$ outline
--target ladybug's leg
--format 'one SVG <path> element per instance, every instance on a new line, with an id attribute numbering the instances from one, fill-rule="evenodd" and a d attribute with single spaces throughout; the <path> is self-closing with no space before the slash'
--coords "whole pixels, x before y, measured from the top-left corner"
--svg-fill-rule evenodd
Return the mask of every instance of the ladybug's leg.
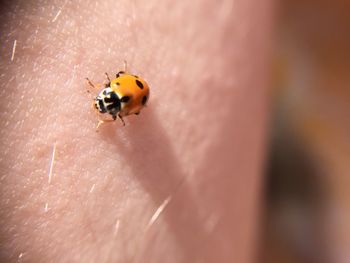
<path id="1" fill-rule="evenodd" d="M 127 72 L 127 62 L 128 61 L 124 60 L 124 72 Z"/>
<path id="2" fill-rule="evenodd" d="M 109 120 L 104 120 L 100 119 L 100 114 L 98 109 L 97 108 L 95 101 L 93 101 L 91 105 L 91 106 L 94 110 L 96 114 L 96 116 L 98 120 L 98 124 L 96 126 L 96 132 L 97 132 L 99 128 L 104 122 L 108 121 Z"/>
<path id="3" fill-rule="evenodd" d="M 96 132 L 98 132 L 100 126 L 105 123 L 109 122 L 113 122 L 116 120 L 112 119 L 99 119 L 98 123 L 96 127 Z"/>
<path id="4" fill-rule="evenodd" d="M 105 74 L 109 82 L 111 81 L 109 76 L 107 72 Z"/>
<path id="5" fill-rule="evenodd" d="M 86 78 L 86 79 L 88 83 L 92 88 L 97 89 L 97 87 L 91 82 L 89 78 Z"/>
<path id="6" fill-rule="evenodd" d="M 124 126 L 125 126 L 125 122 L 120 114 L 118 114 L 119 119 L 122 121 L 123 125 Z"/>
<path id="7" fill-rule="evenodd" d="M 124 60 L 124 70 L 123 71 L 119 71 L 116 75 L 117 78 L 121 76 L 119 75 L 126 74 L 127 70 L 127 62 L 128 61 Z"/>
<path id="8" fill-rule="evenodd" d="M 89 78 L 86 78 L 88 85 L 94 89 L 95 90 L 97 90 L 101 88 L 101 85 L 100 84 L 96 85 L 91 82 Z M 91 92 L 89 88 L 87 88 L 87 92 L 90 93 Z"/>
<path id="9" fill-rule="evenodd" d="M 103 124 L 109 122 L 114 122 L 117 118 L 117 116 L 116 115 L 112 116 L 114 118 L 112 119 L 99 119 L 98 123 L 96 127 L 96 131 L 98 131 L 99 127 Z M 122 121 L 123 125 L 124 127 L 125 125 L 125 123 L 121 115 L 119 113 L 118 116 L 121 121 Z"/>
<path id="10" fill-rule="evenodd" d="M 92 110 L 93 108 L 98 116 L 99 112 L 96 105 L 95 101 L 96 100 L 92 101 L 91 106 Z"/>
<path id="11" fill-rule="evenodd" d="M 116 74 L 116 78 L 120 77 L 120 75 L 125 74 L 125 71 L 120 71 Z"/>
<path id="12" fill-rule="evenodd" d="M 108 83 L 105 84 L 105 87 L 110 87 L 110 85 L 111 81 L 109 76 L 107 72 L 105 74 L 107 78 L 108 82 Z"/>

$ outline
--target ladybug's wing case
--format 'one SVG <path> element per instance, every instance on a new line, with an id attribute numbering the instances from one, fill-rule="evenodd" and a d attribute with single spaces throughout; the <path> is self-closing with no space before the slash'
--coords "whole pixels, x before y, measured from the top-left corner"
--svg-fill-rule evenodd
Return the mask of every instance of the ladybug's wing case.
<path id="1" fill-rule="evenodd" d="M 146 103 L 148 99 L 149 95 L 149 88 L 147 83 L 142 79 L 136 76 L 130 75 L 123 75 L 111 81 L 111 89 L 117 94 L 119 98 L 122 102 L 121 111 L 120 110 L 121 115 L 125 116 L 131 114 L 135 114 L 139 113 Z"/>

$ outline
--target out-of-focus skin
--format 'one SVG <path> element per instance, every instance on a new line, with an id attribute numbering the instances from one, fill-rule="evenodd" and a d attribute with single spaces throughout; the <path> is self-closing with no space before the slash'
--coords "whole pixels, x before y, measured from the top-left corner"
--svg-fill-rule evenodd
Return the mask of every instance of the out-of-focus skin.
<path id="1" fill-rule="evenodd" d="M 270 2 L 242 1 L 118 1 L 39 1 L 15 1 L 3 5 L 1 20 L 1 156 L 0 240 L 1 244 L 1 261 L 7 262 L 252 262 L 256 245 L 258 212 L 266 112 L 266 63 L 269 36 Z M 129 71 L 146 79 L 152 89 L 148 105 L 139 116 L 127 116 L 125 128 L 118 122 L 103 125 L 96 134 L 97 117 L 91 106 L 92 96 L 86 92 L 85 76 L 98 83 L 105 81 L 104 73 L 114 74 L 123 68 L 123 60 L 127 60 Z M 147 227 L 156 210 L 166 200 L 171 200 L 151 226 Z M 54 144 L 56 148 L 52 178 L 49 184 L 49 169 Z M 13 46 L 15 39 L 17 44 L 13 55 Z"/>
<path id="2" fill-rule="evenodd" d="M 279 84 L 279 97 L 280 101 L 279 124 L 287 126 L 281 134 L 287 142 L 278 141 L 288 157 L 290 150 L 287 146 L 291 140 L 289 136 L 293 137 L 293 143 L 299 150 L 304 156 L 303 164 L 298 168 L 294 164 L 294 176 L 287 167 L 279 176 L 282 188 L 292 181 L 300 183 L 294 193 L 300 197 L 301 202 L 294 198 L 282 200 L 280 207 L 276 206 L 269 220 L 272 227 L 269 236 L 275 239 L 269 249 L 263 249 L 271 256 L 267 262 L 337 262 L 341 263 L 349 262 L 350 254 L 350 194 L 349 190 L 350 180 L 349 145 L 350 79 L 349 70 L 350 66 L 349 1 L 343 0 L 322 0 L 318 1 L 308 0 L 286 0 L 281 2 L 280 18 L 278 24 L 279 39 L 275 49 L 282 60 L 283 82 Z M 291 160 L 285 159 L 284 163 L 297 163 L 294 156 Z M 312 173 L 304 171 L 305 167 L 313 169 Z M 304 192 L 309 199 L 302 196 Z M 315 190 L 320 193 L 315 195 Z"/>

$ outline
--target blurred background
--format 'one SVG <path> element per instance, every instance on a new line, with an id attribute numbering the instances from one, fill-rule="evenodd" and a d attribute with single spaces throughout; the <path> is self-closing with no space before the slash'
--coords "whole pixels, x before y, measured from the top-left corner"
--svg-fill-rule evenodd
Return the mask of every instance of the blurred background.
<path id="1" fill-rule="evenodd" d="M 266 202 L 265 218 L 263 230 L 262 251 L 263 262 L 273 263 L 334 262 L 350 262 L 350 88 L 350 1 L 342 0 L 281 0 L 278 7 L 276 29 L 277 33 L 274 41 L 273 110 L 269 158 L 267 167 Z"/>

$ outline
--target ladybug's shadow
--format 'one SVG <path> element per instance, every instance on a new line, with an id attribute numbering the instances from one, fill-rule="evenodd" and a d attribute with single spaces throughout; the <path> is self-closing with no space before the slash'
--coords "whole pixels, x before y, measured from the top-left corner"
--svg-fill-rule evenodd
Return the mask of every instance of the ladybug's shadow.
<path id="1" fill-rule="evenodd" d="M 119 127 L 124 129 L 126 140 L 121 140 L 120 132 L 110 127 L 103 132 L 103 137 L 111 143 L 115 144 L 117 151 L 121 155 L 125 162 L 131 169 L 133 174 L 153 199 L 155 210 L 170 196 L 172 196 L 171 200 L 160 216 L 164 218 L 172 234 L 176 239 L 176 243 L 182 254 L 181 256 L 187 259 L 191 259 L 196 252 L 195 245 L 204 240 L 204 236 L 203 221 L 199 219 L 199 210 L 196 206 L 192 196 L 190 187 L 187 182 L 187 175 L 183 172 L 166 133 L 149 107 L 148 109 L 135 119 L 130 118 L 132 123 L 127 123 L 127 127 Z M 146 236 L 141 244 L 140 251 L 149 251 L 154 249 L 153 245 Z M 156 231 L 156 223 L 146 233 L 146 235 L 153 235 Z"/>

